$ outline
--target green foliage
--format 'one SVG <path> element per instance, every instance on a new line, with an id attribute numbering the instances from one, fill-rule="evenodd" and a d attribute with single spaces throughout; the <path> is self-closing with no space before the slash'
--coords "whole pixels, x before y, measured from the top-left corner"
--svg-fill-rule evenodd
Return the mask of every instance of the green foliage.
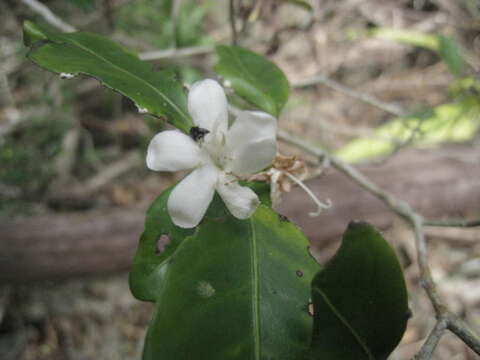
<path id="1" fill-rule="evenodd" d="M 218 46 L 216 49 L 219 60 L 215 67 L 216 72 L 230 82 L 232 87 L 238 95 L 262 110 L 278 117 L 288 99 L 289 93 L 289 84 L 287 79 L 283 72 L 273 63 L 264 57 L 244 48 L 233 46 Z"/>
<path id="2" fill-rule="evenodd" d="M 356 162 L 388 155 L 400 147 L 408 144 L 417 147 L 425 148 L 448 142 L 463 142 L 472 139 L 480 127 L 480 104 L 476 96 L 465 96 L 457 102 L 441 105 L 432 109 L 415 114 L 405 118 L 396 118 L 376 129 L 372 137 L 356 139 L 339 149 L 336 154 L 345 161 Z"/>
<path id="3" fill-rule="evenodd" d="M 193 1 L 183 2 L 176 21 L 172 16 L 172 0 L 136 0 L 122 7 L 118 13 L 117 18 L 118 27 L 126 32 L 130 32 L 134 28 L 136 36 L 158 48 L 168 48 L 174 45 L 178 47 L 183 47 L 199 45 L 209 42 L 209 38 L 204 35 L 203 26 L 203 22 L 206 8 Z"/>
<path id="4" fill-rule="evenodd" d="M 130 283 L 133 294 L 140 299 L 156 302 L 156 310 L 148 331 L 143 358 L 149 360 L 161 358 L 165 360 L 202 359 L 272 359 L 295 360 L 300 358 L 307 349 L 313 321 L 307 311 L 309 299 L 309 283 L 318 267 L 307 251 L 308 242 L 298 228 L 263 204 L 249 220 L 239 220 L 230 215 L 219 198 L 215 199 L 202 223 L 196 229 L 184 230 L 173 225 L 166 210 L 166 204 L 170 191 L 168 190 L 159 197 L 148 211 L 145 230 L 140 242 L 130 273 Z M 156 244 L 161 235 L 169 236 L 170 243 L 161 255 L 156 255 Z"/>
<path id="5" fill-rule="evenodd" d="M 79 8 L 84 10 L 86 11 L 90 11 L 94 9 L 95 9 L 95 0 L 66 0 L 69 2 L 73 4 Z"/>
<path id="6" fill-rule="evenodd" d="M 138 57 L 110 40 L 94 34 L 80 32 L 70 33 L 63 33 L 51 32 L 41 28 L 27 21 L 24 27 L 25 44 L 31 47 L 27 56 L 37 64 L 53 72 L 75 75 L 80 73 L 94 77 L 110 88 L 117 91 L 133 100 L 142 112 L 147 112 L 155 116 L 165 118 L 173 125 L 187 133 L 193 123 L 187 111 L 186 97 L 181 84 L 170 71 L 154 72 L 150 65 L 138 59 Z"/>
<path id="7" fill-rule="evenodd" d="M 428 34 L 419 32 L 396 29 L 380 28 L 372 31 L 372 35 L 376 37 L 392 40 L 411 45 L 428 49 L 437 53 L 447 65 L 452 74 L 459 76 L 461 75 L 465 67 L 465 61 L 461 49 L 455 40 L 447 36 L 439 34 Z"/>
<path id="8" fill-rule="evenodd" d="M 4 138 L 0 146 L 0 183 L 14 186 L 20 188 L 25 198 L 34 197 L 40 195 L 50 182 L 54 170 L 52 166 L 53 160 L 60 151 L 63 136 L 70 126 L 68 121 L 55 118 L 44 119 L 40 118 L 31 120 L 27 127 Z"/>
<path id="9" fill-rule="evenodd" d="M 312 283 L 312 297 L 314 305 L 314 329 L 309 359 L 328 360 L 385 360 L 402 338 L 409 314 L 406 287 L 401 268 L 394 251 L 375 228 L 365 223 L 351 222 L 345 232 L 341 246 L 334 258 L 316 275 Z"/>
<path id="10" fill-rule="evenodd" d="M 296 6 L 301 7 L 309 11 L 313 11 L 312 5 L 307 1 L 305 0 L 278 0 L 282 2 L 291 4 Z"/>

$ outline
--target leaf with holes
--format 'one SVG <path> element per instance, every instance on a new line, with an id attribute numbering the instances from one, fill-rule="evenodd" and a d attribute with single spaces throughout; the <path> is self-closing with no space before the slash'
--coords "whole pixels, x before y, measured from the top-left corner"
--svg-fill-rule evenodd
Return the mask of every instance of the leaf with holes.
<path id="1" fill-rule="evenodd" d="M 222 76 L 227 80 L 238 95 L 262 110 L 278 117 L 280 113 L 287 101 L 289 93 L 289 83 L 283 72 L 273 63 L 264 57 L 249 50 L 235 46 L 218 46 L 216 50 L 219 60 L 215 67 L 216 72 Z"/>
<path id="2" fill-rule="evenodd" d="M 156 302 L 156 309 L 146 337 L 143 359 L 181 360 L 192 359 L 224 360 L 229 359 L 272 359 L 297 360 L 303 356 L 308 347 L 313 321 L 308 312 L 308 304 L 310 295 L 309 284 L 318 267 L 307 251 L 308 242 L 296 226 L 280 216 L 263 203 L 249 220 L 239 220 L 230 215 L 220 199 L 216 197 L 201 224 L 194 230 L 179 229 L 173 225 L 166 211 L 168 191 L 158 198 L 148 212 L 145 231 L 141 239 L 130 273 L 130 284 L 133 293 L 137 298 Z M 156 255 L 156 243 L 162 234 L 171 238 L 163 254 Z"/>
<path id="3" fill-rule="evenodd" d="M 375 228 L 366 223 L 352 222 L 344 235 L 341 247 L 331 261 L 315 277 L 312 283 L 312 296 L 314 307 L 314 328 L 310 353 L 307 358 L 313 360 L 385 360 L 400 341 L 405 330 L 409 313 L 406 287 L 401 268 L 394 251 Z"/>
<path id="4" fill-rule="evenodd" d="M 110 40 L 98 35 L 83 32 L 65 33 L 53 32 L 42 28 L 30 22 L 24 22 L 24 43 L 31 48 L 27 56 L 35 63 L 50 71 L 61 74 L 66 78 L 70 78 L 78 74 L 83 74 L 94 77 L 110 88 L 130 98 L 137 106 L 140 112 L 149 114 L 166 119 L 173 125 L 187 133 L 193 123 L 187 111 L 186 98 L 181 82 L 175 78 L 175 74 L 169 71 L 154 72 L 150 65 L 140 60 L 136 55 Z"/>

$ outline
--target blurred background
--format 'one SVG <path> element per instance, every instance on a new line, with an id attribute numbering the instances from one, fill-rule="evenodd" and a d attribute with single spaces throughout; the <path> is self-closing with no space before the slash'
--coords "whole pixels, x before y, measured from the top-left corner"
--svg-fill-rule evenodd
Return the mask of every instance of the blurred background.
<path id="1" fill-rule="evenodd" d="M 27 19 L 65 31 L 79 30 L 100 33 L 139 53 L 157 69 L 173 68 L 185 83 L 216 76 L 212 70 L 215 44 L 232 42 L 230 2 L 226 1 L 186 0 L 1 0 L 0 5 L 0 359 L 41 360 L 140 359 L 144 336 L 153 306 L 134 299 L 128 289 L 127 272 L 143 227 L 144 212 L 153 199 L 183 174 L 158 174 L 145 169 L 145 150 L 151 137 L 166 126 L 161 120 L 140 114 L 133 103 L 84 76 L 68 80 L 43 70 L 26 59 L 27 50 L 22 43 L 22 22 Z M 480 79 L 480 2 L 473 0 L 255 0 L 237 0 L 232 2 L 238 43 L 267 56 L 285 72 L 292 85 L 290 99 L 278 123 L 282 132 L 306 144 L 323 148 L 354 164 L 376 183 L 407 202 L 428 218 L 480 218 Z M 279 211 L 301 226 L 312 241 L 312 251 L 322 264 L 334 253 L 349 220 L 366 220 L 380 227 L 398 251 L 409 285 L 412 316 L 407 332 L 391 359 L 409 359 L 417 352 L 434 323 L 433 311 L 419 284 L 413 237 L 408 227 L 377 200 L 342 175 L 285 140 L 279 144 L 282 154 L 302 157 L 310 168 L 307 183 L 321 200 L 330 199 L 334 206 L 317 217 L 308 217 L 315 205 L 298 188 L 285 195 Z M 480 331 L 480 230 L 429 226 L 426 230 L 430 253 L 430 265 L 442 295 L 473 329 Z M 448 334 L 443 338 L 433 359 L 464 360 L 477 358 L 459 340 Z"/>

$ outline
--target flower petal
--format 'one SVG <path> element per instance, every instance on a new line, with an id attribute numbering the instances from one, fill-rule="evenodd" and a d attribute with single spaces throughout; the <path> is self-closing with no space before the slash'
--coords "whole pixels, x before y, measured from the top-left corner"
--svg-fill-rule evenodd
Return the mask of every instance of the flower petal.
<path id="1" fill-rule="evenodd" d="M 210 79 L 195 82 L 191 87 L 188 96 L 188 108 L 191 115 L 196 126 L 206 129 L 214 133 L 220 132 L 225 133 L 228 125 L 228 106 L 225 93 L 222 87 L 215 81 Z"/>
<path id="2" fill-rule="evenodd" d="M 217 185 L 217 190 L 231 214 L 237 218 L 242 219 L 247 219 L 252 215 L 260 203 L 259 199 L 255 192 L 249 188 L 239 185 L 237 181 L 225 181 L 228 179 L 220 179 Z"/>
<path id="3" fill-rule="evenodd" d="M 201 151 L 197 144 L 188 136 L 179 131 L 173 130 L 169 131 L 164 131 L 156 135 L 151 141 L 148 147 L 146 160 L 148 168 L 157 171 L 174 171 L 190 169 L 198 165 L 201 157 Z"/>
<path id="4" fill-rule="evenodd" d="M 219 170 L 215 167 L 208 164 L 196 169 L 186 177 L 174 188 L 169 197 L 167 204 L 169 214 L 174 224 L 183 228 L 192 228 L 198 225 L 205 213 L 214 195 L 215 187 L 219 174 Z"/>
<path id="5" fill-rule="evenodd" d="M 231 159 L 226 168 L 238 175 L 250 175 L 259 171 L 271 164 L 275 157 L 276 153 L 276 133 L 277 123 L 275 118 L 268 114 L 262 112 L 242 111 L 229 130 L 226 137 L 227 155 Z"/>

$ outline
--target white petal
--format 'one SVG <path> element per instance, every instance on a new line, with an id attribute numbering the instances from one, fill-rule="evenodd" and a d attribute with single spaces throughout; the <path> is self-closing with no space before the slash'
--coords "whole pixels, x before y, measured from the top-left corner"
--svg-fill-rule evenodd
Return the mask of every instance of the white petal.
<path id="1" fill-rule="evenodd" d="M 217 185 L 217 190 L 231 214 L 237 218 L 242 219 L 247 219 L 254 213 L 260 202 L 255 192 L 249 188 L 239 185 L 237 181 L 227 181 L 227 179 L 220 179 Z"/>
<path id="2" fill-rule="evenodd" d="M 148 147 L 146 160 L 148 168 L 157 171 L 174 171 L 190 169 L 198 165 L 200 158 L 201 151 L 197 144 L 188 136 L 179 131 L 173 130 L 171 131 L 164 131 L 156 135 L 151 141 Z"/>
<path id="3" fill-rule="evenodd" d="M 228 169 L 238 175 L 250 175 L 259 171 L 271 164 L 275 157 L 276 153 L 276 133 L 277 123 L 276 119 L 267 113 L 244 111 L 238 117 L 227 133 L 226 140 L 227 152 L 230 162 L 227 166 Z"/>
<path id="4" fill-rule="evenodd" d="M 188 108 L 194 123 L 198 127 L 203 128 L 215 133 L 220 132 L 225 133 L 228 126 L 228 107 L 225 93 L 222 87 L 215 81 L 210 79 L 200 81 L 196 82 L 192 85 L 188 95 Z"/>
<path id="5" fill-rule="evenodd" d="M 174 224 L 183 228 L 192 228 L 198 225 L 207 210 L 209 205 L 213 198 L 215 189 L 215 185 L 218 179 L 219 171 L 216 167 L 210 165 L 206 165 L 196 169 L 186 177 L 174 188 L 169 197 L 167 205 L 169 214 Z"/>

